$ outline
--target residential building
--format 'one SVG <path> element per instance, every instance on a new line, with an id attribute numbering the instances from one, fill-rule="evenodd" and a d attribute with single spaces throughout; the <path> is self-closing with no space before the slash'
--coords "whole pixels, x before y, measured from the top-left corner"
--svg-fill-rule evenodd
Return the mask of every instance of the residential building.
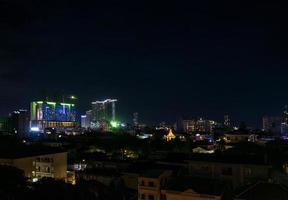
<path id="1" fill-rule="evenodd" d="M 23 146 L 19 147 L 14 147 L 3 149 L 1 149 L 0 156 L 0 165 L 7 165 L 15 167 L 20 169 L 24 171 L 24 175 L 31 181 L 36 181 L 44 177 L 49 177 L 57 179 L 66 180 L 67 176 L 67 152 L 59 149 L 42 147 L 36 146 Z"/>
<path id="2" fill-rule="evenodd" d="M 270 172 L 272 167 L 261 160 L 256 159 L 249 159 L 248 157 L 243 159 L 237 158 L 237 156 L 230 157 L 218 156 L 209 155 L 209 157 L 207 157 L 197 157 L 201 159 L 187 160 L 188 164 L 189 174 L 192 176 L 203 177 L 207 177 L 209 178 L 222 180 L 230 182 L 233 187 L 236 187 L 252 183 L 258 180 L 268 180 L 270 176 Z"/>
<path id="3" fill-rule="evenodd" d="M 143 174 L 139 176 L 138 181 L 138 199 L 141 200 L 160 200 L 161 198 L 161 190 L 167 182 L 168 178 L 172 175 L 172 171 L 168 170 L 154 169 L 153 170 L 149 170 L 147 171 Z"/>
<path id="4" fill-rule="evenodd" d="M 169 200 L 221 200 L 224 193 L 225 184 L 221 182 L 218 180 L 209 179 L 205 178 L 201 178 L 189 177 L 185 176 L 183 177 L 174 177 L 170 179 L 164 189 L 161 190 L 162 199 Z"/>

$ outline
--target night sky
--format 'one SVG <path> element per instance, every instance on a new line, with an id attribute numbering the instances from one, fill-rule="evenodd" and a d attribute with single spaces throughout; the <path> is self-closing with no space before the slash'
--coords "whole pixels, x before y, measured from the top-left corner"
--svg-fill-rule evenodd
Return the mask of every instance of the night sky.
<path id="1" fill-rule="evenodd" d="M 118 98 L 117 112 L 121 119 L 131 121 L 133 112 L 137 111 L 142 122 L 150 123 L 163 121 L 172 122 L 180 115 L 202 116 L 222 120 L 224 114 L 229 113 L 234 120 L 245 121 L 250 125 L 259 126 L 262 114 L 280 114 L 285 104 L 288 104 L 287 76 L 288 15 L 287 8 L 276 1 L 256 3 L 252 1 L 178 1 L 144 1 L 139 0 L 127 1 L 73 1 L 46 1 L 0 0 L 0 115 L 7 115 L 9 111 L 21 108 L 29 108 L 29 102 L 46 91 L 60 91 L 78 96 L 78 106 L 80 113 L 89 109 L 91 100 L 109 98 Z"/>

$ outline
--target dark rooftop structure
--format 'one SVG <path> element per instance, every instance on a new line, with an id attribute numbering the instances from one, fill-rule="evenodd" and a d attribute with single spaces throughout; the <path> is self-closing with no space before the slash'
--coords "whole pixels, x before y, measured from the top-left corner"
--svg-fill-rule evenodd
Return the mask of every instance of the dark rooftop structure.
<path id="1" fill-rule="evenodd" d="M 158 162 L 134 162 L 136 163 L 132 163 L 124 172 L 125 173 L 133 173 L 145 176 L 149 176 L 149 173 L 155 175 L 150 178 L 157 177 L 156 174 L 162 172 L 166 170 L 169 170 L 173 172 L 171 173 L 176 175 L 182 167 L 173 165 L 162 164 Z M 152 172 L 149 172 L 150 171 Z"/>
<path id="2" fill-rule="evenodd" d="M 201 154 L 192 154 L 189 159 L 191 161 L 196 161 L 215 162 L 223 163 L 238 164 L 242 164 L 261 165 L 268 165 L 267 161 L 265 160 L 265 156 L 259 155 L 249 155 L 251 156 L 245 155 L 234 155 L 216 154 L 209 155 Z"/>
<path id="3" fill-rule="evenodd" d="M 149 178 L 157 178 L 161 176 L 166 170 L 162 169 L 150 169 L 152 170 L 147 170 L 146 172 L 141 175 L 142 176 Z"/>
<path id="4" fill-rule="evenodd" d="M 13 145 L 9 147 L 11 148 L 0 146 L 0 159 L 15 159 L 19 158 L 36 156 L 46 154 L 50 154 L 66 152 L 64 149 L 60 148 L 56 148 L 48 147 L 40 145 Z"/>
<path id="5" fill-rule="evenodd" d="M 172 178 L 169 180 L 165 189 L 166 190 L 181 192 L 187 191 L 188 190 L 192 190 L 197 193 L 201 194 L 214 195 L 220 196 L 224 193 L 225 187 L 226 185 L 218 180 L 213 179 L 201 178 L 190 177 L 184 176 L 186 177 L 178 177 Z"/>
<path id="6" fill-rule="evenodd" d="M 252 186 L 251 186 L 243 192 L 237 195 L 235 199 L 236 200 L 287 200 L 288 198 L 288 188 L 285 186 L 281 184 L 269 183 L 262 182 L 258 182 L 258 183 Z"/>
<path id="7" fill-rule="evenodd" d="M 182 164 L 186 163 L 190 161 L 216 162 L 220 163 L 239 164 L 263 165 L 268 165 L 267 160 L 267 159 L 264 154 L 246 154 L 228 153 L 223 152 L 225 153 L 220 152 L 222 153 L 207 154 L 191 153 L 192 154 L 173 153 L 166 156 L 165 159 L 162 159 L 161 162 L 174 163 L 172 162 L 182 163 Z"/>

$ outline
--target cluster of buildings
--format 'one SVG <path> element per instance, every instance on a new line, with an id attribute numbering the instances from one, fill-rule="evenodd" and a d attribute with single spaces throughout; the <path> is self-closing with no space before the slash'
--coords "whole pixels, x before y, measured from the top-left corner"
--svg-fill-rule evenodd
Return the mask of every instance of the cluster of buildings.
<path id="1" fill-rule="evenodd" d="M 31 133 L 42 133 L 46 132 L 51 133 L 52 130 L 56 132 L 65 132 L 74 130 L 80 126 L 77 119 L 76 110 L 76 106 L 75 102 L 71 100 L 69 102 L 59 101 L 55 101 L 39 100 L 31 102 L 30 106 L 30 110 L 25 110 L 23 109 L 15 111 L 9 114 L 9 116 L 0 118 L 0 133 L 5 134 L 15 134 L 22 138 L 27 137 Z M 114 127 L 118 127 L 120 124 L 116 119 L 116 105 L 117 99 L 107 99 L 103 101 L 96 101 L 91 103 L 91 109 L 86 112 L 86 115 L 81 115 L 81 127 L 85 129 L 100 129 L 104 131 L 107 131 Z"/>
<path id="2" fill-rule="evenodd" d="M 103 101 L 96 101 L 91 103 L 91 109 L 87 111 L 85 115 L 81 115 L 81 127 L 87 129 L 97 129 L 105 131 L 108 131 L 111 127 L 116 127 L 120 125 L 118 121 L 116 119 L 116 105 L 117 99 L 107 99 Z"/>
<path id="3" fill-rule="evenodd" d="M 201 117 L 199 118 L 180 118 L 175 125 L 175 129 L 178 131 L 188 133 L 203 132 L 208 133 L 212 133 L 214 128 L 218 126 L 219 125 L 216 121 L 202 118 Z"/>
<path id="4" fill-rule="evenodd" d="M 10 113 L 8 117 L 0 117 L 0 133 L 4 134 L 8 134 L 12 133 L 19 136 L 20 137 L 26 137 L 28 132 L 29 132 L 30 126 L 30 114 L 28 110 L 20 109 L 21 110 L 14 111 Z"/>
<path id="5" fill-rule="evenodd" d="M 264 116 L 262 122 L 263 120 L 263 130 L 269 132 L 270 132 L 277 136 L 287 136 L 288 134 L 288 108 L 286 105 L 282 115 L 283 116 Z"/>

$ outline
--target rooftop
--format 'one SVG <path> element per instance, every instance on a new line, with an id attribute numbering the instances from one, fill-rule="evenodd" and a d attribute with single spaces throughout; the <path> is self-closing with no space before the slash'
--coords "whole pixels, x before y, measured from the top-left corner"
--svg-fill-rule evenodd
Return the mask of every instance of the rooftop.
<path id="1" fill-rule="evenodd" d="M 272 183 L 258 182 L 258 183 L 250 187 L 236 197 L 235 199 L 255 200 L 284 200 L 288 199 L 288 188 L 283 185 L 274 183 Z"/>
<path id="2" fill-rule="evenodd" d="M 150 169 L 152 170 L 148 170 L 141 175 L 142 177 L 153 178 L 157 178 L 163 174 L 166 170 L 162 169 Z"/>
<path id="3" fill-rule="evenodd" d="M 0 146 L 0 159 L 13 159 L 27 157 L 43 155 L 50 154 L 65 152 L 67 152 L 61 148 L 53 148 L 44 146 L 36 145 L 13 145 L 9 147 L 6 147 Z"/>
<path id="4" fill-rule="evenodd" d="M 167 185 L 165 189 L 167 190 L 174 191 L 183 192 L 189 190 L 191 190 L 199 194 L 214 195 L 221 196 L 223 193 L 225 185 L 224 183 L 219 181 L 219 180 L 203 178 L 187 177 L 176 177 L 169 180 Z"/>

